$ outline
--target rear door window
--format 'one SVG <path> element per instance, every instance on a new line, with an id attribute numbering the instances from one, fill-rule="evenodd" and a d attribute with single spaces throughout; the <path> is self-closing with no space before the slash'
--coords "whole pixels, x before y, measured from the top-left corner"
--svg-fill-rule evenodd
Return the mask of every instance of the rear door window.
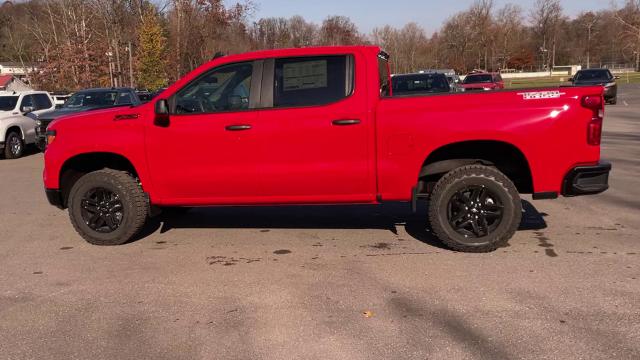
<path id="1" fill-rule="evenodd" d="M 128 92 L 120 92 L 118 96 L 117 105 L 127 105 L 132 104 L 132 98 L 130 93 Z"/>
<path id="2" fill-rule="evenodd" d="M 36 106 L 36 110 L 39 110 L 48 109 L 52 107 L 52 105 L 51 101 L 47 95 L 43 94 L 34 94 L 33 97 L 35 101 Z"/>
<path id="3" fill-rule="evenodd" d="M 330 56 L 287 58 L 275 59 L 274 90 L 274 96 L 273 103 L 274 107 L 314 106 L 332 103 L 348 97 L 353 92 L 353 57 L 348 55 L 341 55 L 337 56 Z"/>
<path id="4" fill-rule="evenodd" d="M 402 95 L 426 93 L 445 93 L 451 91 L 445 76 L 441 74 L 415 74 L 413 75 L 400 75 L 392 77 L 392 89 L 394 95 Z"/>
<path id="5" fill-rule="evenodd" d="M 33 99 L 31 95 L 25 95 L 22 100 L 20 106 L 20 108 L 21 112 L 23 108 L 26 107 L 34 107 L 34 104 Z"/>

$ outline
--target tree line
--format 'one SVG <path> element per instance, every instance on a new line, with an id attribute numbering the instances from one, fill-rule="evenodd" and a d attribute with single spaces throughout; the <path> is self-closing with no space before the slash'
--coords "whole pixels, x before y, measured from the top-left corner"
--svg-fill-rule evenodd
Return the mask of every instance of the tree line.
<path id="1" fill-rule="evenodd" d="M 587 67 L 625 64 L 638 68 L 640 59 L 640 0 L 626 0 L 619 5 L 613 2 L 610 8 L 597 11 L 585 11 L 572 18 L 564 14 L 560 0 L 536 0 L 528 11 L 511 3 L 498 8 L 492 0 L 477 0 L 467 9 L 449 17 L 438 30 L 430 34 L 416 23 L 409 23 L 400 28 L 387 25 L 376 28 L 369 34 L 363 34 L 347 16 L 329 16 L 320 24 L 312 23 L 299 16 L 254 19 L 256 4 L 250 1 L 227 5 L 221 0 L 167 0 L 163 2 L 144 0 L 32 0 L 21 2 L 5 1 L 0 7 L 0 60 L 37 65 L 38 71 L 31 73 L 28 80 L 36 86 L 49 90 L 71 90 L 100 86 L 133 86 L 140 88 L 156 89 L 169 84 L 213 57 L 217 53 L 237 53 L 251 50 L 322 45 L 378 44 L 392 55 L 392 70 L 395 74 L 429 68 L 452 68 L 462 73 L 475 69 L 522 71 L 547 70 L 557 65 L 579 64 Z"/>

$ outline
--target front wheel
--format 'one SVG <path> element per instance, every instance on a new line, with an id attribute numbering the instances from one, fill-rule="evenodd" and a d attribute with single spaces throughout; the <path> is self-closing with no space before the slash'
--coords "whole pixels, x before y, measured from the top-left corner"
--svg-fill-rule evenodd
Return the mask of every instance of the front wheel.
<path id="1" fill-rule="evenodd" d="M 516 187 L 504 174 L 494 168 L 481 165 L 470 165 L 455 169 L 446 174 L 438 181 L 433 190 L 429 206 L 429 218 L 432 229 L 437 237 L 445 244 L 454 250 L 466 252 L 489 252 L 506 245 L 517 229 L 521 220 L 522 204 Z"/>
<path id="2" fill-rule="evenodd" d="M 141 187 L 135 179 L 125 172 L 109 169 L 104 169 L 84 175 L 73 185 L 69 195 L 69 213 L 71 221 L 76 231 L 88 242 L 95 245 L 118 245 L 126 243 L 134 237 L 143 226 L 147 218 L 149 208 L 147 199 Z"/>
<path id="3" fill-rule="evenodd" d="M 5 145 L 5 155 L 4 153 L 6 159 L 16 159 L 22 157 L 24 150 L 24 143 L 19 133 L 13 131 L 8 134 L 6 138 Z"/>

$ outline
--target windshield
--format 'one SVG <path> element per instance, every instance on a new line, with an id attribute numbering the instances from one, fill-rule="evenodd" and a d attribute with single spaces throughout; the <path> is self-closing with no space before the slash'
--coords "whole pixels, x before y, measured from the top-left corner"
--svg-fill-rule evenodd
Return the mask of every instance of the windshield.
<path id="1" fill-rule="evenodd" d="M 610 74 L 608 70 L 590 70 L 586 71 L 579 71 L 575 77 L 575 81 L 607 81 L 611 79 Z"/>
<path id="2" fill-rule="evenodd" d="M 479 75 L 470 75 L 466 76 L 463 82 L 465 84 L 486 83 L 491 83 L 492 81 L 492 76 L 489 74 L 483 74 Z"/>
<path id="3" fill-rule="evenodd" d="M 73 95 L 67 100 L 63 106 L 65 108 L 95 107 L 110 106 L 114 106 L 118 96 L 118 91 L 90 91 L 92 92 L 77 93 Z"/>
<path id="4" fill-rule="evenodd" d="M 0 96 L 0 111 L 9 111 L 14 109 L 16 105 L 18 100 L 18 96 Z"/>
<path id="5" fill-rule="evenodd" d="M 418 75 L 409 75 L 393 76 L 392 81 L 393 95 L 399 95 L 415 93 L 428 93 L 449 92 L 450 90 L 448 83 L 445 76 L 440 74 L 422 74 Z"/>

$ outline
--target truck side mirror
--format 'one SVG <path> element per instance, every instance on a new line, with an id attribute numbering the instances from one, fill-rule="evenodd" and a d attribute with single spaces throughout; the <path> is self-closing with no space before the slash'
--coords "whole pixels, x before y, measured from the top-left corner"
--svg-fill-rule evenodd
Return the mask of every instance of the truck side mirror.
<path id="1" fill-rule="evenodd" d="M 573 76 L 572 78 L 571 76 L 568 80 L 569 82 L 573 82 L 574 80 Z"/>
<path id="2" fill-rule="evenodd" d="M 154 124 L 158 126 L 164 127 L 168 127 L 170 123 L 169 108 L 168 101 L 165 99 L 158 99 L 155 104 L 155 113 Z"/>
<path id="3" fill-rule="evenodd" d="M 35 107 L 31 106 L 25 106 L 21 107 L 21 112 L 25 115 L 34 111 L 35 111 Z"/>

